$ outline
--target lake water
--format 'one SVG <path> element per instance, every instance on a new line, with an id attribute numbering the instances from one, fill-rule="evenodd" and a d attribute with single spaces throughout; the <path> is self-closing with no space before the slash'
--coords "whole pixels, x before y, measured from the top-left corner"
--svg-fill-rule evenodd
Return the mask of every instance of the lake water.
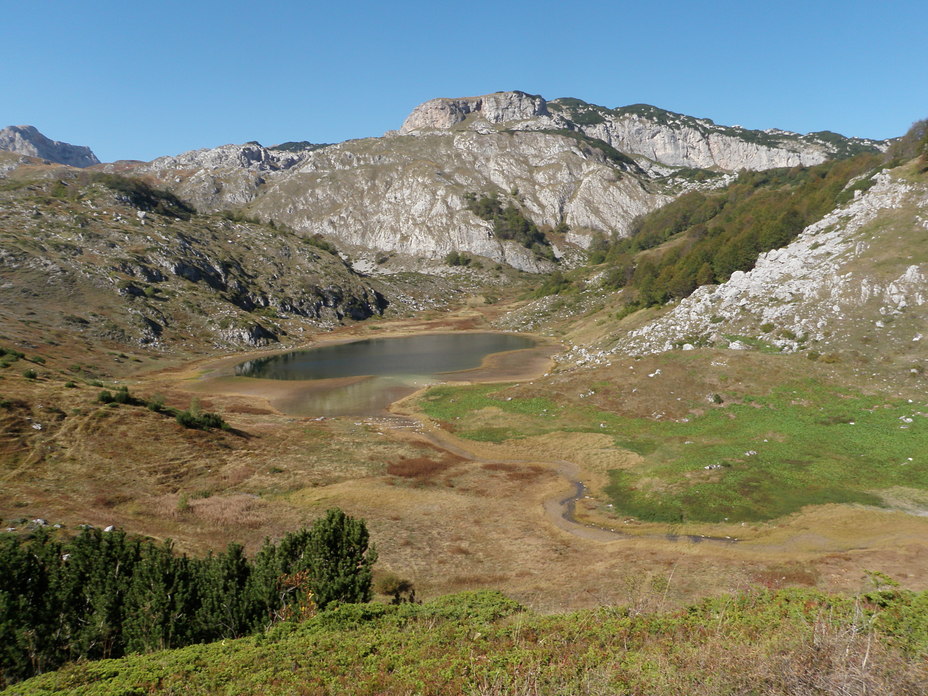
<path id="1" fill-rule="evenodd" d="M 308 381 L 306 389 L 295 390 L 283 401 L 275 405 L 290 413 L 305 415 L 360 415 L 382 411 L 391 403 L 419 388 L 440 381 L 441 375 L 453 379 L 452 373 L 479 367 L 486 356 L 496 353 L 528 349 L 538 345 L 534 340 L 520 335 L 493 333 L 457 333 L 453 334 L 425 334 L 395 338 L 375 338 L 299 351 L 252 360 L 239 365 L 234 369 L 237 376 L 267 379 Z"/>

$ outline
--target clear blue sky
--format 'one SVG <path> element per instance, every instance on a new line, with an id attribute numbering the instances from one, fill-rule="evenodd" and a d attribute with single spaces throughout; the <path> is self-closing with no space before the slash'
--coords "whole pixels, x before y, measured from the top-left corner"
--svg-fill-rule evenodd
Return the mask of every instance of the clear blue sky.
<path id="1" fill-rule="evenodd" d="M 926 0 L 680 1 L 649 2 L 618 0 L 455 2 L 399 0 L 393 2 L 201 1 L 0 0 L 0 125 L 33 124 L 51 138 L 91 147 L 102 160 L 147 159 L 201 147 L 256 140 L 268 145 L 290 140 L 329 142 L 377 135 L 397 127 L 416 104 L 438 96 L 466 96 L 514 88 L 548 97 L 571 96 L 610 107 L 642 102 L 728 124 L 799 131 L 832 130 L 848 135 L 877 138 L 900 136 L 914 120 L 928 116 L 928 8 Z"/>

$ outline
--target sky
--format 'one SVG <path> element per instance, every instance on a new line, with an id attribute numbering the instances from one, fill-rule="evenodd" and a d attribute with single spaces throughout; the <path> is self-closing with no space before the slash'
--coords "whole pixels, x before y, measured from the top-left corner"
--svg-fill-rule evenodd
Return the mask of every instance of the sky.
<path id="1" fill-rule="evenodd" d="M 0 0 L 0 125 L 34 125 L 49 138 L 91 147 L 101 160 L 151 159 L 192 149 L 256 140 L 266 145 L 295 140 L 330 142 L 380 135 L 399 126 L 414 106 L 431 98 L 469 96 L 516 89 L 552 98 L 570 96 L 608 107 L 644 103 L 729 125 L 808 132 L 828 129 L 845 135 L 883 139 L 903 134 L 914 121 L 928 116 L 928 3 L 923 0 L 685 1 L 469 1 L 318 2 L 314 0 L 215 1 Z"/>

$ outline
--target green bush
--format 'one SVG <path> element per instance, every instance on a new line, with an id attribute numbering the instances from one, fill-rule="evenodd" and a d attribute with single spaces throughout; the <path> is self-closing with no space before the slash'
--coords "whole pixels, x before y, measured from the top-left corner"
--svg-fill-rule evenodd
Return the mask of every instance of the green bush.
<path id="1" fill-rule="evenodd" d="M 317 248 L 327 252 L 338 257 L 338 250 L 336 246 L 317 233 L 305 239 L 306 243 Z"/>
<path id="2" fill-rule="evenodd" d="M 493 235 L 498 239 L 515 241 L 531 251 L 539 258 L 556 261 L 553 251 L 545 234 L 517 208 L 511 204 L 503 207 L 496 193 L 485 194 L 478 198 L 476 193 L 469 193 L 464 196 L 468 210 L 482 219 L 493 223 Z"/>
<path id="3" fill-rule="evenodd" d="M 547 277 L 542 284 L 533 294 L 536 298 L 553 295 L 557 295 L 571 290 L 573 286 L 570 280 L 559 270 L 556 270 Z"/>
<path id="4" fill-rule="evenodd" d="M 109 404 L 142 405 L 142 401 L 132 396 L 129 391 L 127 386 L 122 385 L 113 393 L 105 389 L 100 392 L 97 399 L 98 403 Z"/>
<path id="5" fill-rule="evenodd" d="M 445 263 L 450 266 L 467 266 L 471 264 L 473 260 L 471 256 L 467 254 L 453 250 L 446 255 L 445 259 Z"/>
<path id="6" fill-rule="evenodd" d="M 22 374 L 26 379 L 33 380 L 37 379 L 38 375 L 36 371 L 32 369 L 26 369 Z"/>
<path id="7" fill-rule="evenodd" d="M 222 417 L 216 413 L 195 411 L 191 410 L 185 410 L 176 413 L 176 421 L 185 428 L 205 430 L 212 429 L 228 429 L 228 426 Z"/>

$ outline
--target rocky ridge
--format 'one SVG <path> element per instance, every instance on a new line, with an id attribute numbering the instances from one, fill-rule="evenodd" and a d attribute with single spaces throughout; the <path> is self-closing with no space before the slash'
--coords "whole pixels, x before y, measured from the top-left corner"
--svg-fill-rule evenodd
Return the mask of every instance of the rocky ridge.
<path id="1" fill-rule="evenodd" d="M 849 138 L 833 133 L 799 134 L 774 128 L 763 130 L 752 130 L 737 126 L 721 126 L 708 119 L 696 118 L 641 104 L 611 109 L 588 104 L 574 99 L 561 99 L 551 102 L 551 111 L 569 120 L 587 135 L 601 140 L 624 152 L 640 156 L 663 165 L 730 171 L 767 169 L 780 167 L 811 166 L 833 158 L 869 151 L 885 151 L 887 143 L 867 139 Z"/>
<path id="2" fill-rule="evenodd" d="M 89 147 L 83 146 L 77 146 L 62 142 L 49 139 L 32 126 L 9 126 L 0 130 L 0 149 L 65 165 L 82 168 L 88 167 L 101 163 Z"/>
<path id="3" fill-rule="evenodd" d="M 513 91 L 466 98 L 431 100 L 415 108 L 399 130 L 385 137 L 354 140 L 327 146 L 294 143 L 268 148 L 252 143 L 195 151 L 134 166 L 132 174 L 152 177 L 203 212 L 237 209 L 264 220 L 283 223 L 304 235 L 321 234 L 343 246 L 366 267 L 385 254 L 434 265 L 452 251 L 467 253 L 533 273 L 551 270 L 552 266 L 515 242 L 494 238 L 491 225 L 468 210 L 465 194 L 498 193 L 543 230 L 568 225 L 568 235 L 549 237 L 560 257 L 575 247 L 586 247 L 598 237 L 612 238 L 627 235 L 634 218 L 658 207 L 683 191 L 725 184 L 728 171 L 810 164 L 857 149 L 879 149 L 879 144 L 832 136 L 801 136 L 780 131 L 745 131 L 644 106 L 611 110 L 570 99 L 547 101 L 540 96 Z"/>
<path id="4" fill-rule="evenodd" d="M 450 129 L 471 116 L 491 124 L 508 123 L 535 119 L 539 117 L 551 119 L 545 100 L 537 95 L 531 95 L 517 91 L 495 93 L 477 97 L 469 97 L 453 99 L 439 98 L 427 101 L 414 109 L 406 119 L 398 132 L 404 135 L 416 133 L 420 131 Z"/>
<path id="5" fill-rule="evenodd" d="M 832 133 L 797 134 L 777 129 L 751 130 L 736 126 L 720 126 L 708 119 L 700 119 L 678 114 L 647 105 L 637 105 L 610 109 L 570 98 L 557 99 L 547 103 L 542 97 L 516 92 L 503 92 L 479 97 L 430 100 L 416 108 L 405 121 L 399 132 L 404 135 L 429 133 L 436 130 L 461 129 L 487 132 L 504 124 L 507 129 L 528 130 L 570 130 L 603 142 L 620 151 L 643 159 L 642 166 L 666 172 L 665 167 L 681 167 L 732 171 L 815 165 L 827 159 L 856 152 L 885 150 L 886 144 L 879 141 L 845 137 Z"/>

